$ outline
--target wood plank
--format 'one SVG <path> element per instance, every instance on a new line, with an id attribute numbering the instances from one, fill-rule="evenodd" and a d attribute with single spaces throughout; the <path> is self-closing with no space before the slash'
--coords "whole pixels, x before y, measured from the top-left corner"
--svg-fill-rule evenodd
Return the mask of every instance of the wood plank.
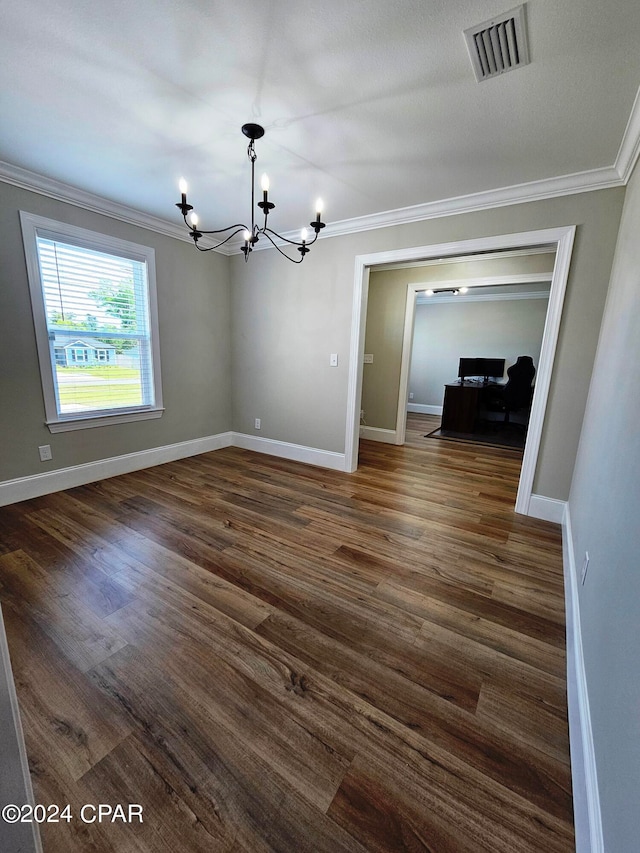
<path id="1" fill-rule="evenodd" d="M 423 850 L 507 853 L 568 853 L 574 849 L 566 702 L 562 546 L 559 526 L 513 514 L 521 456 L 508 450 L 424 439 L 438 419 L 411 415 L 403 448 L 361 441 L 359 470 L 350 476 L 230 447 L 0 509 L 0 587 L 36 798 L 45 804 L 132 800 L 146 809 L 142 827 L 52 824 L 43 829 L 46 853 L 101 853 L 112 850 L 154 853 L 182 849 L 236 853 Z"/>

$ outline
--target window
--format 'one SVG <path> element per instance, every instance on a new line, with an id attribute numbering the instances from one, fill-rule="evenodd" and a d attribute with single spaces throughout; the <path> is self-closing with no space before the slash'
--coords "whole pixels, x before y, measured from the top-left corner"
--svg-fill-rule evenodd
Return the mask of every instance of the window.
<path id="1" fill-rule="evenodd" d="M 75 347 L 70 350 L 71 354 L 71 360 L 75 362 L 88 362 L 88 350 L 86 349 Z"/>
<path id="2" fill-rule="evenodd" d="M 155 287 L 155 259 L 153 249 L 22 212 L 21 218 L 46 411 L 46 422 L 52 432 L 56 432 L 162 416 L 162 409 Z"/>

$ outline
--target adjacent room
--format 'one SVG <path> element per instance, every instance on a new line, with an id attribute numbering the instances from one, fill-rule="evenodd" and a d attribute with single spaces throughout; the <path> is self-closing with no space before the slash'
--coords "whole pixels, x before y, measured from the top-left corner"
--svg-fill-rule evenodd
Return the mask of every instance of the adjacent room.
<path id="1" fill-rule="evenodd" d="M 547 246 L 535 249 L 491 254 L 425 263 L 419 266 L 391 265 L 371 271 L 369 282 L 360 434 L 369 439 L 402 445 L 402 412 L 434 416 L 439 420 L 425 421 L 430 428 L 428 437 L 470 441 L 524 449 L 532 403 L 536 369 L 539 364 L 555 257 Z M 509 379 L 509 369 L 519 361 L 530 359 L 531 367 L 523 378 L 515 377 L 504 400 L 504 390 Z M 414 299 L 412 328 L 407 331 L 407 310 Z M 485 365 L 476 364 L 478 358 L 495 359 Z"/>
<path id="2" fill-rule="evenodd" d="M 401 853 L 633 853 L 640 833 L 639 641 L 640 270 L 640 6 L 631 0 L 529 1 L 515 9 L 487 0 L 244 4 L 31 0 L 4 8 L 0 44 L 0 848 L 3 853 L 268 853 Z"/>

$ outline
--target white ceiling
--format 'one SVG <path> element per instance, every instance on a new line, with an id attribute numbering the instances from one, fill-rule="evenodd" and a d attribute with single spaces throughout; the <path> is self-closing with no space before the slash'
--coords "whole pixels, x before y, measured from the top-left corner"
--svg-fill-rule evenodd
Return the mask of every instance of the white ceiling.
<path id="1" fill-rule="evenodd" d="M 192 0 L 22 0 L 3 4 L 0 38 L 0 160 L 177 223 L 177 179 L 184 174 L 203 227 L 217 227 L 249 219 L 249 168 L 241 125 L 249 120 L 265 125 L 266 137 L 256 143 L 258 173 L 269 172 L 276 209 L 269 224 L 281 231 L 309 223 L 317 195 L 324 198 L 328 222 L 610 166 L 615 162 L 640 82 L 640 3 L 636 0 L 528 0 L 526 13 L 532 64 L 479 84 L 475 82 L 462 31 L 510 8 L 513 0 L 250 0 L 240 3 Z"/>

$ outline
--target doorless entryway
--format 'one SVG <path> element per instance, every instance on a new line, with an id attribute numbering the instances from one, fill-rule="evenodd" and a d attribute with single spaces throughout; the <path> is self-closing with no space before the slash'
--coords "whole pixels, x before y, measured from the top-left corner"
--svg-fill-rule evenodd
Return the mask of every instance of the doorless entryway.
<path id="1" fill-rule="evenodd" d="M 349 363 L 349 383 L 347 404 L 345 470 L 354 472 L 357 468 L 364 348 L 364 332 L 366 321 L 369 275 L 371 268 L 382 264 L 416 262 L 432 259 L 444 260 L 462 255 L 530 248 L 540 246 L 555 247 L 556 255 L 528 433 L 515 507 L 515 511 L 522 514 L 531 514 L 531 496 L 556 348 L 575 232 L 575 225 L 559 228 L 480 238 L 464 241 L 403 249 L 358 256 L 355 260 L 352 324 Z"/>

